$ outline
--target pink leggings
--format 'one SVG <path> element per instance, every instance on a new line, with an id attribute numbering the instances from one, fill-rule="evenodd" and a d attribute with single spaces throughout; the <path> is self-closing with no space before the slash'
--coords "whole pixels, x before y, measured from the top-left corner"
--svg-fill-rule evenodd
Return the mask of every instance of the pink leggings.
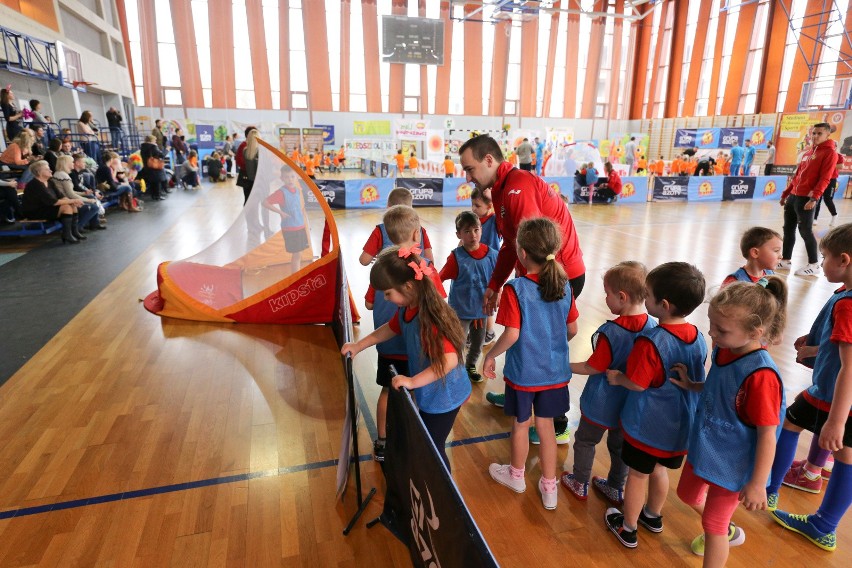
<path id="1" fill-rule="evenodd" d="M 702 526 L 706 534 L 713 535 L 727 535 L 731 518 L 739 503 L 739 492 L 730 491 L 719 486 L 708 482 L 696 475 L 691 464 L 687 461 L 681 475 L 677 490 L 678 497 L 685 503 L 693 507 L 704 504 L 704 512 L 702 516 Z"/>

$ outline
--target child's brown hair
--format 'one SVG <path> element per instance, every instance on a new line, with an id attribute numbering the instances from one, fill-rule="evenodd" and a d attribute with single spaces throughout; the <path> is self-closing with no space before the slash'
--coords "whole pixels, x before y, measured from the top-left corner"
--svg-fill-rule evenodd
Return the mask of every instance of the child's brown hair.
<path id="1" fill-rule="evenodd" d="M 703 274 L 694 266 L 685 262 L 669 262 L 660 265 L 649 272 L 646 278 L 646 287 L 658 302 L 666 300 L 676 308 L 673 315 L 681 317 L 689 316 L 704 300 L 706 289 L 706 284 Z"/>
<path id="2" fill-rule="evenodd" d="M 541 266 L 538 277 L 538 288 L 543 300 L 547 302 L 557 301 L 565 297 L 565 287 L 568 277 L 560 263 L 555 259 L 561 247 L 561 234 L 554 222 L 547 218 L 542 217 L 523 221 L 519 227 L 516 240 L 519 247 L 525 251 L 527 255 L 532 261 Z"/>
<path id="3" fill-rule="evenodd" d="M 481 201 L 490 208 L 492 205 L 492 199 L 487 195 L 485 190 L 481 188 L 474 188 L 471 192 L 471 200 L 476 199 Z"/>
<path id="4" fill-rule="evenodd" d="M 777 344 L 781 339 L 786 322 L 787 287 L 784 279 L 777 276 L 770 276 L 755 283 L 745 282 L 735 282 L 725 287 L 710 300 L 710 308 L 716 310 L 727 318 L 733 317 L 731 307 L 741 307 L 745 312 L 746 316 L 739 319 L 739 324 L 746 330 L 750 332 L 760 327 L 764 328 L 764 344 Z"/>
<path id="5" fill-rule="evenodd" d="M 774 238 L 782 239 L 781 235 L 777 232 L 771 229 L 763 227 L 752 227 L 743 233 L 740 243 L 740 248 L 743 258 L 749 259 L 751 248 L 758 248 Z"/>
<path id="6" fill-rule="evenodd" d="M 430 276 L 421 272 L 418 280 L 418 272 L 424 264 L 422 258 L 416 254 L 411 253 L 404 257 L 400 257 L 400 247 L 394 246 L 386 249 L 379 254 L 370 272 L 370 283 L 377 292 L 393 289 L 405 294 L 408 283 L 414 295 L 414 302 L 418 307 L 419 327 L 424 353 L 430 360 L 430 367 L 439 377 L 443 377 L 452 369 L 445 369 L 444 364 L 445 352 L 443 340 L 447 339 L 453 346 L 457 354 L 463 353 L 465 337 L 461 324 L 454 310 L 443 300 Z"/>
<path id="7" fill-rule="evenodd" d="M 623 261 L 612 267 L 604 274 L 603 279 L 605 284 L 614 292 L 623 292 L 628 295 L 631 304 L 641 304 L 647 296 L 647 290 L 645 282 L 647 275 L 647 269 L 644 264 L 636 261 Z"/>
<path id="8" fill-rule="evenodd" d="M 478 216 L 471 211 L 463 211 L 458 214 L 455 220 L 455 227 L 457 232 L 461 231 L 470 227 L 482 226 Z"/>
<path id="9" fill-rule="evenodd" d="M 408 242 L 412 237 L 415 231 L 419 230 L 421 226 L 419 216 L 412 207 L 404 205 L 395 205 L 387 210 L 383 218 L 383 223 L 390 239 L 393 244 L 403 244 Z"/>
<path id="10" fill-rule="evenodd" d="M 821 250 L 828 252 L 836 256 L 843 254 L 847 254 L 852 256 L 852 223 L 847 223 L 833 228 L 822 238 L 819 244 Z"/>

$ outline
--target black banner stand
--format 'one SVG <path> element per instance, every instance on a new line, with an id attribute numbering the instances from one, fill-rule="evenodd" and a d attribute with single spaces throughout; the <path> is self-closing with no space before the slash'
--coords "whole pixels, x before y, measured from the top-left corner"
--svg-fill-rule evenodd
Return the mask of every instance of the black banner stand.
<path id="1" fill-rule="evenodd" d="M 348 535 L 351 530 L 364 511 L 376 492 L 375 487 L 371 488 L 365 499 L 362 495 L 362 487 L 360 467 L 360 456 L 358 442 L 358 431 L 357 422 L 358 418 L 357 407 L 355 403 L 354 374 L 352 370 L 352 359 L 347 354 L 345 364 L 348 387 L 348 403 L 350 407 L 350 427 L 352 439 L 352 451 L 349 457 L 350 463 L 354 463 L 354 469 L 356 489 L 357 510 L 342 532 L 344 536 Z"/>

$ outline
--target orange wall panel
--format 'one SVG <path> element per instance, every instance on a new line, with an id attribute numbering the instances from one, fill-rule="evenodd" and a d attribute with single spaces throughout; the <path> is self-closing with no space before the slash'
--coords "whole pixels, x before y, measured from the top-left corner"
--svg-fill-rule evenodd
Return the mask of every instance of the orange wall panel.
<path id="1" fill-rule="evenodd" d="M 577 74 L 571 71 L 579 69 L 579 52 L 580 46 L 579 35 L 579 16 L 575 14 L 568 15 L 566 48 L 567 46 L 566 61 L 565 86 L 564 91 L 563 114 L 564 118 L 575 118 L 577 115 L 576 105 L 577 99 Z"/>
<path id="2" fill-rule="evenodd" d="M 613 119 L 618 118 L 618 96 L 621 87 L 620 82 L 620 72 L 622 65 L 621 57 L 623 25 L 624 21 L 620 19 L 614 20 L 613 37 L 612 58 L 610 66 L 610 87 L 607 99 L 608 106 L 606 110 L 606 116 Z M 624 0 L 618 0 L 616 4 L 616 13 L 623 13 L 624 9 Z"/>
<path id="3" fill-rule="evenodd" d="M 389 79 L 389 112 L 396 113 L 402 113 L 404 106 L 404 88 L 405 64 L 389 63 L 390 70 Z M 398 16 L 405 16 L 407 12 L 406 0 L 393 0 L 392 5 L 392 14 Z"/>
<path id="4" fill-rule="evenodd" d="M 53 0 L 21 0 L 13 3 L 18 5 L 17 9 L 12 3 L 3 2 L 8 6 L 16 9 L 24 15 L 33 20 L 55 31 L 59 31 L 58 19 Z"/>
<path id="5" fill-rule="evenodd" d="M 594 118 L 595 112 L 598 84 L 598 80 L 600 72 L 601 56 L 605 27 L 602 19 L 597 19 L 592 22 L 591 27 L 591 32 L 588 42 L 587 66 L 586 69 L 581 109 L 581 118 Z"/>
<path id="6" fill-rule="evenodd" d="M 464 108 L 467 115 L 481 115 L 483 111 L 482 104 L 483 83 L 482 66 L 483 25 L 489 25 L 478 22 L 465 22 L 464 27 L 464 95 L 465 99 Z M 477 7 L 465 6 L 465 13 L 473 11 Z"/>
<path id="7" fill-rule="evenodd" d="M 192 11 L 189 0 L 171 0 L 170 4 L 172 17 L 172 21 L 181 83 L 181 95 L 183 107 L 204 107 L 201 84 Z"/>
<path id="8" fill-rule="evenodd" d="M 628 117 L 633 120 L 643 118 L 642 112 L 647 74 L 647 61 L 649 56 L 651 39 L 653 28 L 653 14 L 649 13 L 652 8 L 647 8 L 645 12 L 646 16 L 638 24 L 634 24 L 637 36 L 634 52 L 636 56 L 630 63 L 634 69 L 632 92 L 630 99 L 630 109 Z"/>
<path id="9" fill-rule="evenodd" d="M 547 57 L 547 63 L 545 69 L 544 92 L 542 114 L 543 117 L 549 117 L 550 115 L 555 61 L 559 20 L 559 14 L 555 12 L 551 17 Z"/>
<path id="10" fill-rule="evenodd" d="M 441 8 L 441 19 L 445 20 L 444 43 L 444 65 L 439 67 L 437 71 L 435 91 L 435 114 L 449 114 L 449 91 L 451 78 L 453 35 L 452 31 L 454 25 L 463 25 L 459 22 L 454 22 L 450 20 L 449 3 L 442 3 Z M 458 80 L 464 80 L 462 76 Z"/>
<path id="11" fill-rule="evenodd" d="M 818 28 L 817 25 L 820 21 L 820 14 L 823 10 L 824 4 L 823 0 L 809 0 L 806 7 L 805 16 L 802 23 L 802 28 L 807 27 L 798 39 L 800 48 L 796 52 L 784 107 L 784 112 L 794 112 L 798 110 L 798 106 L 801 96 L 803 83 L 812 79 L 808 67 L 808 60 L 818 61 L 821 52 L 820 45 L 811 38 L 821 33 L 825 33 L 824 27 Z"/>
<path id="12" fill-rule="evenodd" d="M 537 115 L 537 83 L 538 61 L 538 18 L 521 23 L 522 62 L 520 68 L 520 106 L 521 116 L 533 117 Z"/>
<path id="13" fill-rule="evenodd" d="M 509 23 L 504 21 L 495 25 L 494 35 L 492 71 L 489 104 L 489 114 L 493 116 L 503 116 L 505 99 L 509 52 L 509 43 L 511 31 L 511 27 Z"/>
<path id="14" fill-rule="evenodd" d="M 664 57 L 668 58 L 669 54 L 663 52 L 665 29 L 669 10 L 672 9 L 672 2 L 665 2 L 662 6 L 662 11 L 657 32 L 657 38 L 651 75 L 650 88 L 650 92 L 648 95 L 648 102 L 644 116 L 644 118 L 651 118 L 654 114 L 654 106 L 656 102 L 658 93 L 662 89 L 658 83 L 660 67 Z"/>
<path id="15" fill-rule="evenodd" d="M 210 38 L 217 38 L 211 42 L 211 60 L 216 66 L 212 76 L 212 85 L 213 107 L 226 109 L 235 108 L 236 101 L 235 70 L 232 17 L 222 17 L 222 14 L 232 14 L 232 3 L 228 0 L 208 0 L 208 10 L 210 30 Z M 246 65 L 251 53 L 241 54 L 241 65 Z"/>
<path id="16" fill-rule="evenodd" d="M 326 21 L 326 10 L 324 2 L 309 2 L 302 2 L 303 10 L 303 20 L 308 80 L 308 94 L 311 111 L 332 111 L 330 74 L 328 58 L 328 35 Z"/>
<path id="17" fill-rule="evenodd" d="M 342 112 L 349 112 L 350 77 L 349 73 L 350 61 L 349 51 L 350 41 L 350 4 L 349 0 L 341 0 L 341 32 L 340 73 L 340 89 L 339 110 Z"/>
<path id="18" fill-rule="evenodd" d="M 693 116 L 695 111 L 695 106 L 703 61 L 703 55 L 705 50 L 710 18 L 710 12 L 712 5 L 712 0 L 702 0 L 699 8 L 697 24 L 695 33 L 691 58 L 688 71 L 688 76 L 682 113 L 683 116 Z"/>
<path id="19" fill-rule="evenodd" d="M 365 74 L 367 106 L 367 112 L 382 113 L 381 91 L 379 65 L 379 47 L 377 13 L 377 8 L 374 0 L 362 0 L 362 12 L 364 47 L 365 65 Z"/>
<path id="20" fill-rule="evenodd" d="M 160 78 L 156 26 L 150 25 L 148 26 L 140 26 L 141 51 L 144 82 L 143 83 L 146 107 L 163 107 L 163 101 Z M 139 22 L 156 22 L 156 13 L 154 0 L 138 0 Z"/>
<path id="21" fill-rule="evenodd" d="M 764 54 L 761 66 L 761 80 L 759 84 L 757 97 L 758 101 L 756 112 L 761 113 L 776 113 L 778 96 L 780 89 L 780 79 L 789 24 L 787 16 L 783 8 L 775 3 L 769 3 L 768 23 Z"/>
<path id="22" fill-rule="evenodd" d="M 683 64 L 686 36 L 687 16 L 689 4 L 681 2 L 673 5 L 674 13 L 671 41 L 671 57 L 669 61 L 669 67 L 665 101 L 664 117 L 677 117 L 680 98 L 680 87 L 682 80 Z"/>
<path id="23" fill-rule="evenodd" d="M 262 8 L 261 0 L 246 0 L 247 20 L 249 36 L 253 39 L 250 44 L 253 84 L 255 96 L 255 104 L 257 109 L 272 109 L 272 102 L 266 39 L 263 20 L 264 16 Z"/>
<path id="24" fill-rule="evenodd" d="M 717 37 L 714 50 L 714 55 L 711 75 L 708 102 L 708 115 L 712 116 L 716 114 L 716 105 L 721 64 L 723 45 L 723 40 L 727 23 L 727 12 L 721 12 L 718 17 L 717 32 Z"/>
<path id="25" fill-rule="evenodd" d="M 754 31 L 757 7 L 757 2 L 741 6 L 733 47 L 733 56 L 731 57 L 722 108 L 722 115 L 732 115 L 738 113 L 740 99 L 743 89 L 745 77 L 745 67 L 747 63 L 749 48 Z"/>
<path id="26" fill-rule="evenodd" d="M 290 77 L 289 58 L 285 56 L 289 49 L 289 10 L 279 10 L 278 16 L 279 24 L 279 51 L 283 55 L 279 57 L 279 76 L 280 108 L 283 110 L 288 110 L 292 108 L 291 94 L 290 89 Z"/>

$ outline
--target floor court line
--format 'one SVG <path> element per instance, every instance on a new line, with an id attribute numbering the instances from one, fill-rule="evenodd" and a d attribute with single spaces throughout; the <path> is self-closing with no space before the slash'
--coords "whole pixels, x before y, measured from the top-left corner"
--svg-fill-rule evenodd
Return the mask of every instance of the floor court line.
<path id="1" fill-rule="evenodd" d="M 0 520 L 40 514 L 48 512 L 83 507 L 105 503 L 148 497 L 155 495 L 185 491 L 193 489 L 269 477 L 273 477 L 306 471 L 338 466 L 338 459 L 332 459 L 315 462 L 267 470 L 200 480 L 110 494 L 75 500 L 47 504 L 38 506 L 13 509 L 5 511 L 0 511 Z M 509 438 L 510 432 L 501 433 L 453 441 L 448 446 L 453 447 L 486 442 Z M 372 461 L 372 454 L 364 454 L 359 456 L 359 462 Z"/>

